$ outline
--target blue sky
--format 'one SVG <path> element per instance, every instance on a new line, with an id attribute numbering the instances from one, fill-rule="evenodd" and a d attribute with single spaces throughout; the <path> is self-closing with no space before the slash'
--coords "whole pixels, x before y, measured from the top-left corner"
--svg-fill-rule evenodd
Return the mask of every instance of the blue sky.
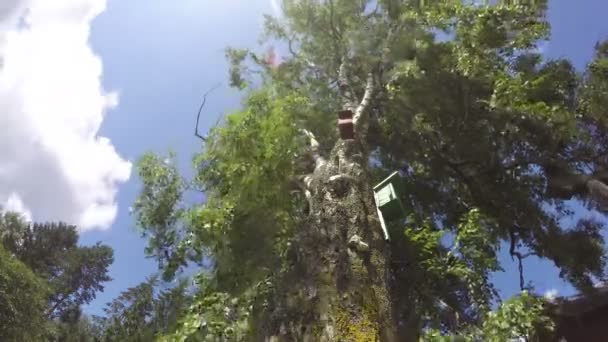
<path id="1" fill-rule="evenodd" d="M 251 1 L 228 0 L 220 1 L 182 0 L 178 1 L 152 0 L 108 0 L 107 10 L 93 21 L 91 41 L 93 48 L 102 58 L 104 67 L 104 87 L 119 91 L 121 105 L 108 113 L 99 134 L 109 137 L 120 154 L 133 162 L 146 151 L 166 152 L 170 149 L 177 151 L 182 168 L 187 172 L 190 168 L 191 156 L 202 146 L 193 134 L 196 113 L 204 92 L 219 82 L 225 84 L 209 96 L 199 129 L 206 132 L 220 115 L 238 108 L 240 103 L 240 95 L 226 86 L 228 64 L 223 57 L 226 46 L 255 47 L 262 25 L 262 13 L 271 12 L 270 3 L 261 0 Z M 128 212 L 137 192 L 137 178 L 133 172 L 131 180 L 120 188 L 118 197 L 119 209 L 117 218 L 110 230 L 84 232 L 80 239 L 85 244 L 102 241 L 115 249 L 115 261 L 109 272 L 114 279 L 89 307 L 90 312 L 99 313 L 104 304 L 129 287 L 137 284 L 157 270 L 153 260 L 146 259 L 143 252 L 145 241 L 141 239 Z"/>
<path id="2" fill-rule="evenodd" d="M 271 12 L 270 0 L 226 0 L 222 1 L 188 0 L 173 1 L 159 0 L 109 0 L 105 11 L 92 22 L 91 45 L 103 62 L 103 83 L 105 88 L 118 91 L 120 100 L 116 108 L 108 112 L 101 127 L 100 135 L 109 137 L 120 155 L 133 162 L 147 150 L 162 152 L 172 149 L 178 152 L 181 167 L 186 171 L 190 166 L 190 157 L 201 145 L 192 133 L 196 111 L 203 92 L 219 82 L 227 83 L 227 64 L 224 59 L 223 50 L 226 46 L 255 47 L 262 24 L 262 14 Z M 139 237 L 128 209 L 136 196 L 138 180 L 134 172 L 131 179 L 119 188 L 117 219 L 109 230 L 93 230 L 82 233 L 81 241 L 86 244 L 102 241 L 115 249 L 115 261 L 109 272 L 114 279 L 86 310 L 92 313 L 100 313 L 102 306 L 128 287 L 136 285 L 157 269 L 154 262 L 145 258 L 143 252 L 145 241 Z M 594 42 L 608 36 L 608 25 L 604 20 L 608 5 L 604 0 L 588 0 L 582 1 L 552 0 L 549 14 L 553 29 L 552 41 L 543 49 L 548 57 L 570 57 L 579 68 L 592 56 Z M 525 264 L 526 279 L 534 282 L 540 291 L 555 289 L 561 294 L 571 293 L 572 289 L 558 279 L 556 270 L 548 263 L 529 259 Z M 224 86 L 210 96 L 203 118 L 202 130 L 207 130 L 221 114 L 237 108 L 240 103 L 240 95 Z M 502 294 L 509 295 L 517 292 L 519 284 L 516 267 L 507 254 L 500 256 L 507 271 L 494 277 Z"/>

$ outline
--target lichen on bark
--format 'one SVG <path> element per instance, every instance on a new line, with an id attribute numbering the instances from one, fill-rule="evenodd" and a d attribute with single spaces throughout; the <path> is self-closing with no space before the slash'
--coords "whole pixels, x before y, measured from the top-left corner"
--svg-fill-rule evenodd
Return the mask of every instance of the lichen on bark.
<path id="1" fill-rule="evenodd" d="M 292 266 L 288 274 L 290 292 L 301 300 L 285 296 L 282 303 L 278 303 L 275 309 L 287 314 L 273 316 L 278 321 L 270 326 L 266 341 L 294 341 L 396 341 L 396 324 L 391 312 L 390 289 L 390 273 L 387 261 L 389 257 L 389 243 L 385 241 L 378 220 L 369 220 L 375 213 L 371 183 L 367 168 L 367 157 L 363 147 L 356 139 L 337 141 L 325 165 L 315 170 L 311 184 L 311 210 L 307 221 L 299 228 L 293 240 Z M 359 251 L 348 244 L 354 234 L 370 247 L 368 251 Z"/>

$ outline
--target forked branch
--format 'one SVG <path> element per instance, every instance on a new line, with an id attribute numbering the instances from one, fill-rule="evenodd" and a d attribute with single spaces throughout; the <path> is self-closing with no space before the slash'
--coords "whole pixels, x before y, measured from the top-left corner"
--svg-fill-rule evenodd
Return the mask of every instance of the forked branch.
<path id="1" fill-rule="evenodd" d="M 195 136 L 202 140 L 204 143 L 206 140 L 206 138 L 200 134 L 198 130 L 201 113 L 206 103 L 207 97 L 211 92 L 218 88 L 218 87 L 222 84 L 218 83 L 203 94 L 203 99 L 198 111 L 196 121 L 195 130 L 194 132 Z"/>

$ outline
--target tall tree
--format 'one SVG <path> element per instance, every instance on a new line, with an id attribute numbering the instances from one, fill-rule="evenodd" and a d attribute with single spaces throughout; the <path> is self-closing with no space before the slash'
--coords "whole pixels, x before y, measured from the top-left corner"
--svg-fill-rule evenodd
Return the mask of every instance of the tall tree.
<path id="1" fill-rule="evenodd" d="M 39 278 L 25 265 L 8 252 L 0 244 L 0 340 L 10 342 L 39 340 L 49 331 L 45 313 L 48 288 L 43 279 Z"/>
<path id="2" fill-rule="evenodd" d="M 99 338 L 103 341 L 151 341 L 157 336 L 169 333 L 177 327 L 178 319 L 184 315 L 190 302 L 187 292 L 187 283 L 184 279 L 175 286 L 164 289 L 159 289 L 158 277 L 152 277 L 146 281 L 136 286 L 123 291 L 119 296 L 110 303 L 104 309 L 106 316 L 96 318 L 101 331 Z"/>
<path id="3" fill-rule="evenodd" d="M 231 115 L 205 139 L 205 150 L 195 157 L 196 178 L 183 180 L 174 165 L 150 153 L 138 163 L 143 185 L 134 213 L 149 240 L 148 253 L 156 256 L 168 279 L 188 261 L 213 261 L 201 284 L 197 304 L 177 335 L 234 340 L 415 341 L 422 335 L 461 333 L 473 338 L 500 340 L 535 335 L 547 322 L 542 318 L 541 301 L 525 292 L 492 315 L 491 307 L 499 300 L 489 275 L 501 268 L 496 256 L 502 242 L 508 242 L 510 254 L 521 262 L 529 254 L 554 261 L 564 278 L 583 291 L 592 290 L 593 279 L 604 278 L 605 256 L 600 223 L 586 217 L 570 226 L 574 213 L 568 200 L 575 199 L 591 210 L 606 212 L 608 151 L 605 106 L 608 100 L 608 43 L 598 44 L 596 56 L 584 73 L 578 73 L 567 59 L 545 61 L 537 49 L 538 42 L 548 39 L 549 27 L 544 16 L 548 2 L 484 2 L 383 0 L 373 1 L 329 0 L 284 0 L 282 19 L 266 17 L 266 39 L 285 42 L 287 57 L 279 63 L 249 50 L 228 49 L 231 83 L 242 90 L 259 83 L 251 78 L 261 74 L 261 88 L 250 89 L 243 110 Z M 400 170 L 406 192 L 400 197 L 409 215 L 389 224 L 390 240 L 384 240 L 371 187 L 394 170 Z M 337 113 L 351 113 L 355 134 L 337 133 Z M 191 190 L 205 191 L 206 202 L 192 206 L 183 198 Z"/>
<path id="4" fill-rule="evenodd" d="M 47 341 L 68 342 L 96 342 L 101 341 L 101 327 L 89 316 L 83 313 L 77 308 L 70 313 L 64 315 L 54 322 L 55 324 L 53 333 L 46 339 Z"/>
<path id="5" fill-rule="evenodd" d="M 27 223 L 18 214 L 10 213 L 0 213 L 0 240 L 3 246 L 37 275 L 46 280 L 50 288 L 49 303 L 46 315 L 50 318 L 58 318 L 79 309 L 81 305 L 86 304 L 95 298 L 96 293 L 103 290 L 103 283 L 111 280 L 108 274 L 108 267 L 113 261 L 113 251 L 110 247 L 98 243 L 92 246 L 79 246 L 76 227 L 61 223 Z"/>

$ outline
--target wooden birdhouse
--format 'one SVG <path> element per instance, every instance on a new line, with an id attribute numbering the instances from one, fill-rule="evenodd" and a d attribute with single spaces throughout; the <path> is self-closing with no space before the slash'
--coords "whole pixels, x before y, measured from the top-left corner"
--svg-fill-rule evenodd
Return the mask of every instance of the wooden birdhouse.
<path id="1" fill-rule="evenodd" d="M 404 190 L 402 181 L 398 171 L 395 171 L 385 179 L 374 187 L 374 197 L 385 238 L 388 240 L 389 236 L 386 226 L 386 222 L 390 222 L 402 218 L 405 214 L 405 210 L 401 200 L 402 195 Z"/>
<path id="2" fill-rule="evenodd" d="M 341 110 L 338 114 L 338 126 L 339 130 L 340 138 L 344 140 L 350 139 L 354 139 L 354 128 L 353 115 L 352 111 L 348 110 Z"/>

